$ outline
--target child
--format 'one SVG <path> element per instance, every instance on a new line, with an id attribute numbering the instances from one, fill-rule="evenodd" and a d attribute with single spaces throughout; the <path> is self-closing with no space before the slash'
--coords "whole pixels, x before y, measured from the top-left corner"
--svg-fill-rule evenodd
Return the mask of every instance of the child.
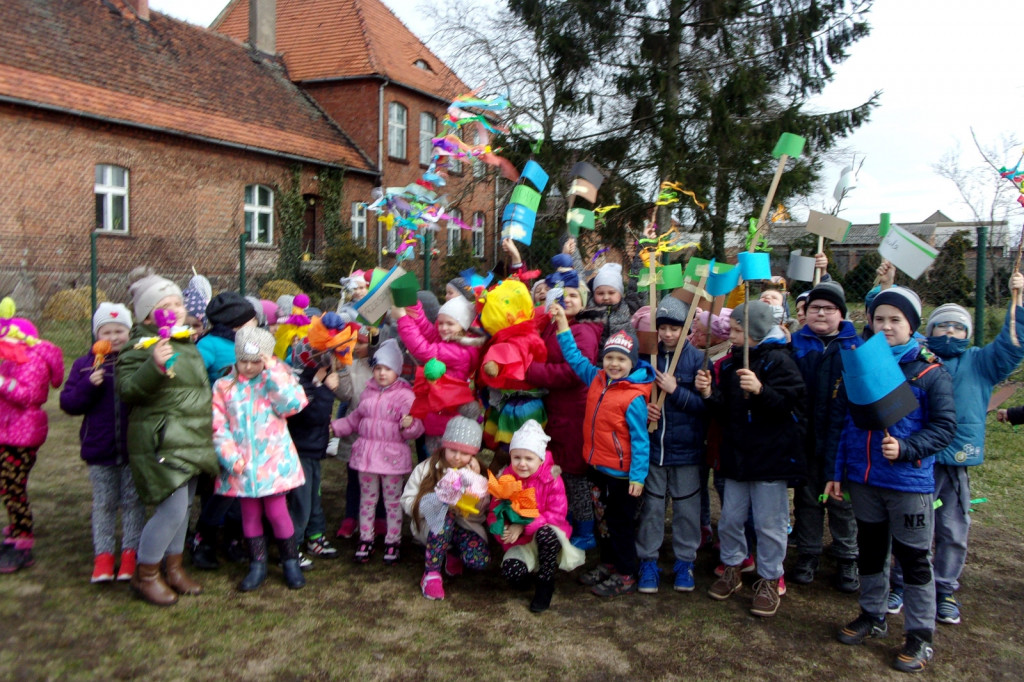
<path id="1" fill-rule="evenodd" d="M 381 344 L 373 358 L 373 374 L 361 395 L 358 408 L 348 416 L 331 422 L 333 433 L 340 438 L 358 430 L 359 437 L 353 445 L 350 463 L 351 468 L 358 472 L 360 487 L 359 523 L 360 539 L 354 558 L 357 563 L 366 563 L 372 554 L 374 543 L 374 518 L 381 485 L 387 518 L 384 559 L 385 564 L 393 565 L 398 562 L 402 517 L 400 502 L 403 476 L 412 470 L 411 451 L 406 441 L 417 438 L 423 431 L 423 423 L 409 415 L 414 396 L 411 386 L 398 376 L 402 370 L 402 354 L 397 342 L 391 339 Z"/>
<path id="2" fill-rule="evenodd" d="M 648 418 L 658 426 L 650 436 L 650 465 L 645 484 L 636 544 L 640 562 L 638 588 L 641 593 L 658 592 L 660 574 L 657 564 L 659 550 L 664 538 L 667 499 L 672 499 L 672 543 L 675 556 L 673 589 L 688 592 L 694 589 L 694 563 L 701 540 L 700 505 L 700 469 L 705 457 L 704 441 L 706 432 L 704 403 L 694 389 L 693 381 L 703 361 L 703 354 L 681 336 L 690 307 L 673 296 L 666 296 L 655 311 L 659 342 L 656 376 L 658 388 L 666 393 L 663 410 L 653 403 L 647 406 Z M 684 343 L 674 374 L 668 374 L 668 367 L 679 343 Z"/>
<path id="3" fill-rule="evenodd" d="M 589 386 L 584 421 L 584 457 L 592 467 L 592 477 L 598 490 L 609 535 L 599 540 L 600 565 L 580 578 L 583 584 L 591 586 L 594 594 L 604 597 L 635 593 L 637 589 L 636 573 L 637 563 L 635 523 L 637 500 L 642 493 L 648 471 L 649 449 L 647 402 L 650 398 L 655 372 L 650 365 L 638 358 L 638 341 L 625 330 L 614 333 L 602 347 L 602 370 L 591 364 L 577 348 L 563 308 L 556 303 L 551 305 L 551 314 L 558 324 L 558 339 L 564 358 L 583 383 Z"/>
<path id="4" fill-rule="evenodd" d="M 591 301 L 587 307 L 576 316 L 577 322 L 590 321 L 602 324 L 602 332 L 600 340 L 602 346 L 612 335 L 621 330 L 628 330 L 635 333 L 630 324 L 631 316 L 635 312 L 623 298 L 624 289 L 621 263 L 605 263 L 590 282 L 593 293 Z"/>
<path id="5" fill-rule="evenodd" d="M 718 600 L 727 599 L 742 587 L 742 563 L 749 553 L 743 525 L 752 509 L 757 541 L 757 571 L 761 578 L 756 584 L 751 613 L 763 617 L 774 616 L 780 604 L 779 581 L 783 574 L 789 516 L 787 486 L 800 482 L 804 475 L 802 418 L 805 398 L 804 382 L 784 343 L 766 338 L 775 325 L 771 306 L 759 301 L 752 301 L 737 307 L 732 313 L 730 337 L 734 350 L 722 362 L 714 386 L 708 370 L 701 369 L 694 384 L 721 423 L 720 474 L 725 478 L 719 529 L 721 560 L 725 567 L 722 576 L 709 588 L 709 596 Z M 743 367 L 743 344 L 749 345 L 749 370 Z M 745 316 L 749 318 L 746 334 L 743 327 Z"/>
<path id="6" fill-rule="evenodd" d="M 569 542 L 571 527 L 566 519 L 568 503 L 558 467 L 553 467 L 553 460 L 546 446 L 550 439 L 535 420 L 527 420 L 514 434 L 510 443 L 511 464 L 500 472 L 497 481 L 492 477 L 490 487 L 493 495 L 487 524 L 505 552 L 501 565 L 502 574 L 510 584 L 521 585 L 535 569 L 537 574 L 535 595 L 529 607 L 532 612 L 539 613 L 549 608 L 554 589 L 554 574 L 557 567 L 568 572 L 583 564 L 586 554 Z M 531 510 L 517 505 L 519 496 L 531 496 L 535 504 Z"/>
<path id="7" fill-rule="evenodd" d="M 218 495 L 240 499 L 243 532 L 250 554 L 249 572 L 237 587 L 244 592 L 255 590 L 263 583 L 267 575 L 266 544 L 263 534 L 263 517 L 265 512 L 278 542 L 286 585 L 293 590 L 306 585 L 299 565 L 293 527 L 284 493 L 304 483 L 304 474 L 287 427 L 286 418 L 299 412 L 308 404 L 305 394 L 286 366 L 273 357 L 274 338 L 268 331 L 254 327 L 239 330 L 234 341 L 236 362 L 233 373 L 218 380 L 213 387 L 213 437 L 221 468 L 216 490 Z"/>
<path id="8" fill-rule="evenodd" d="M 441 440 L 441 447 L 434 451 L 429 459 L 417 465 L 406 484 L 401 499 L 402 508 L 410 517 L 410 529 L 414 538 L 426 547 L 425 569 L 420 585 L 424 597 L 433 600 L 445 599 L 441 573 L 442 565 L 446 574 L 453 577 L 461 574 L 464 566 L 474 570 L 483 570 L 489 562 L 490 555 L 484 521 L 489 495 L 478 496 L 474 512 L 464 513 L 441 501 L 436 501 L 438 483 L 451 471 L 473 472 L 482 481 L 480 464 L 476 457 L 482 443 L 482 427 L 475 421 L 458 415 L 449 421 Z M 434 510 L 434 527 L 425 519 L 430 508 Z"/>
<path id="9" fill-rule="evenodd" d="M 932 354 L 921 347 L 913 335 L 921 321 L 921 299 L 910 289 L 900 287 L 882 291 L 873 300 L 868 311 L 872 332 L 884 335 L 920 406 L 884 432 L 867 431 L 856 427 L 851 416 L 847 414 L 836 457 L 833 480 L 826 484 L 825 493 L 841 500 L 844 489 L 849 493 L 858 529 L 861 615 L 840 630 L 838 640 L 851 646 L 887 634 L 888 573 L 891 555 L 898 559 L 904 572 L 905 646 L 892 662 L 895 669 L 907 672 L 922 671 L 934 655 L 932 642 L 936 612 L 936 595 L 929 555 L 933 537 L 934 456 L 953 441 L 957 427 L 951 376 Z"/>
<path id="10" fill-rule="evenodd" d="M 80 432 L 82 458 L 87 464 L 93 492 L 92 527 L 94 550 L 94 567 L 91 583 L 114 581 L 117 512 L 121 509 L 123 534 L 121 546 L 120 567 L 116 575 L 118 581 L 130 581 L 135 569 L 138 543 L 145 517 L 145 510 L 137 494 L 128 462 L 126 440 L 128 411 L 116 396 L 114 376 L 114 365 L 120 351 L 128 340 L 132 324 L 131 314 L 124 305 L 106 302 L 99 305 L 93 317 L 93 335 L 99 344 L 105 342 L 110 346 L 105 354 L 89 353 L 75 360 L 60 396 L 61 409 L 71 415 L 84 415 Z"/>
<path id="11" fill-rule="evenodd" d="M 182 559 L 189 509 L 199 473 L 218 475 L 219 468 L 212 442 L 212 407 L 207 372 L 201 356 L 192 342 L 189 328 L 176 326 L 168 337 L 158 337 L 157 311 L 165 311 L 180 326 L 186 315 L 180 288 L 146 268 L 133 271 L 133 284 L 128 288 L 133 300 L 135 323 L 128 346 L 119 355 L 116 366 L 116 387 L 121 400 L 130 407 L 127 439 L 129 460 L 136 488 L 143 503 L 155 506 L 153 514 L 142 530 L 137 557 L 138 563 L 131 584 L 141 597 L 152 604 L 167 606 L 177 602 L 179 594 L 200 594 L 203 589 L 184 572 Z M 161 561 L 165 562 L 166 582 L 161 573 Z"/>
<path id="12" fill-rule="evenodd" d="M 47 416 L 43 408 L 50 387 L 58 388 L 63 380 L 63 357 L 60 348 L 39 338 L 39 333 L 29 319 L 15 317 L 15 304 L 9 297 L 0 302 L 0 387 L 0 495 L 7 510 L 10 524 L 0 550 L 0 573 L 11 573 L 34 564 L 32 550 L 34 542 L 33 519 L 26 489 L 28 476 L 36 460 L 38 450 L 46 439 L 48 431 Z"/>
<path id="13" fill-rule="evenodd" d="M 409 308 L 397 307 L 392 310 L 392 318 L 397 321 L 397 328 L 402 342 L 416 361 L 424 365 L 430 360 L 435 358 L 445 363 L 447 376 L 467 383 L 479 368 L 482 340 L 465 337 L 476 315 L 473 304 L 457 292 L 456 296 L 450 298 L 440 307 L 435 324 L 431 325 L 419 303 Z M 424 420 L 427 451 L 432 453 L 438 448 L 447 423 L 457 412 L 453 410 L 429 413 Z"/>

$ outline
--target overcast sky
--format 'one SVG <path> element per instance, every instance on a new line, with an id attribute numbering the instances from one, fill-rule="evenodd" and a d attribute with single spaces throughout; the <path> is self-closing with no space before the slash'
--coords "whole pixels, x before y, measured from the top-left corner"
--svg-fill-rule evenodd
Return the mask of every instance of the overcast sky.
<path id="1" fill-rule="evenodd" d="M 841 215 L 856 222 L 876 223 L 880 212 L 890 212 L 894 222 L 918 222 L 938 209 L 955 220 L 974 219 L 952 184 L 938 176 L 932 168 L 948 150 L 960 146 L 965 166 L 979 161 L 969 134 L 972 125 L 982 142 L 995 142 L 1003 134 L 1016 135 L 1018 146 L 999 163 L 1012 166 L 1024 150 L 1024 126 L 1019 122 L 1024 108 L 1024 67 L 1021 63 L 1021 32 L 1024 27 L 1024 0 L 878 0 L 868 19 L 872 27 L 871 35 L 852 46 L 850 59 L 838 66 L 836 80 L 810 105 L 822 111 L 849 108 L 865 101 L 875 89 L 883 91 L 881 104 L 870 121 L 846 141 L 847 146 L 865 160 L 857 185 L 844 202 Z M 152 9 L 201 25 L 209 25 L 226 4 L 226 0 L 150 0 Z M 432 23 L 421 29 L 418 8 L 424 0 L 384 0 L 407 26 L 422 37 L 434 31 Z M 839 174 L 839 166 L 831 169 L 827 190 L 810 200 L 811 208 L 832 208 L 831 186 Z M 793 207 L 794 218 L 802 217 L 803 209 Z M 1012 223 L 1019 224 L 1023 213 L 1012 216 Z"/>

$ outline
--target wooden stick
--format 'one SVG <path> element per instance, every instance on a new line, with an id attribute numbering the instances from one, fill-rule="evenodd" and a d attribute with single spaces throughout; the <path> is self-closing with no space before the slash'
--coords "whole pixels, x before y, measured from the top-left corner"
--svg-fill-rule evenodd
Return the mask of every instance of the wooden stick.
<path id="1" fill-rule="evenodd" d="M 789 156 L 783 153 L 779 158 L 778 164 L 772 181 L 758 220 L 755 232 L 747 249 L 749 253 L 754 251 L 759 237 L 764 229 L 768 226 L 766 222 L 779 183 Z"/>
<path id="2" fill-rule="evenodd" d="M 1016 331 L 1016 310 L 1017 306 L 1021 305 L 1022 293 L 1019 289 L 1011 291 L 1012 304 L 1010 312 L 1009 327 L 1009 332 L 1011 340 L 1014 346 L 1019 347 L 1020 343 Z M 1014 275 L 1020 271 L 1022 248 L 1024 248 L 1024 228 L 1022 228 L 1022 233 L 1014 266 Z"/>
<path id="3" fill-rule="evenodd" d="M 814 272 L 814 276 L 812 286 L 816 286 L 820 283 L 821 277 L 821 271 L 816 267 Z M 824 237 L 819 234 L 817 244 L 817 252 L 815 256 L 819 253 L 823 253 L 824 243 Z"/>

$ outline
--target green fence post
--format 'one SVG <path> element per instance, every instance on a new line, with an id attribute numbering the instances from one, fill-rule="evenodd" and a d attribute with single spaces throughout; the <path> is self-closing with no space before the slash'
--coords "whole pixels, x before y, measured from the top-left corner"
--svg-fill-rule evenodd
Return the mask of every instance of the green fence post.
<path id="1" fill-rule="evenodd" d="M 93 231 L 90 235 L 90 277 L 91 299 L 91 310 L 96 311 L 98 304 L 98 264 L 97 241 L 97 232 Z"/>
<path id="2" fill-rule="evenodd" d="M 985 344 L 985 301 L 986 279 L 987 235 L 988 227 L 980 224 L 977 228 L 976 269 L 975 321 L 974 328 L 974 344 L 979 347 Z"/>
<path id="3" fill-rule="evenodd" d="M 239 235 L 239 290 L 243 297 L 246 295 L 246 288 L 247 284 L 246 277 L 246 249 L 250 236 L 250 232 L 244 232 Z"/>

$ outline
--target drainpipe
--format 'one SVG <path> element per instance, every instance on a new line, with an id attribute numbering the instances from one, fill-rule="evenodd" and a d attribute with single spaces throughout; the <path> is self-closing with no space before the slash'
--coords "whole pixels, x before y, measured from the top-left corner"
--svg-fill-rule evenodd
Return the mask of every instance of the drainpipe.
<path id="1" fill-rule="evenodd" d="M 384 94 L 385 88 L 389 83 L 388 78 L 383 78 L 379 87 L 378 99 L 378 170 L 380 173 L 380 179 L 383 190 L 385 183 L 383 164 L 384 160 L 384 127 L 385 121 Z M 379 219 L 377 222 L 377 256 L 378 266 L 382 266 L 382 253 L 383 249 L 382 236 L 382 231 Z"/>

